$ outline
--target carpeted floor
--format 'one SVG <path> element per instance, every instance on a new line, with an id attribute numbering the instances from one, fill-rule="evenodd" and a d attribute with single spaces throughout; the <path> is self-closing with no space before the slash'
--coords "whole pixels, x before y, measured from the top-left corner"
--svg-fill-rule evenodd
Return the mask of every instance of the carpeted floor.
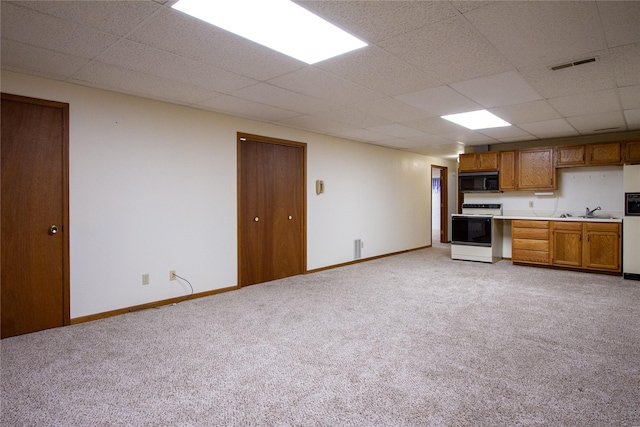
<path id="1" fill-rule="evenodd" d="M 640 282 L 610 276 L 514 266 L 508 261 L 488 264 L 450 260 L 448 245 L 436 244 L 432 248 L 345 267 L 244 288 L 237 291 L 79 325 L 6 339 L 1 341 L 1 425 L 6 426 L 537 426 L 640 426 Z"/>

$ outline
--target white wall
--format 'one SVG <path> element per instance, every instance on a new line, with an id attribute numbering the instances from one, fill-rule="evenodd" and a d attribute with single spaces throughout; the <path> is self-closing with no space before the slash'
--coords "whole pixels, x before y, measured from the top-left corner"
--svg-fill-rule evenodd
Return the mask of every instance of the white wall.
<path id="1" fill-rule="evenodd" d="M 464 193 L 464 203 L 501 203 L 503 207 L 503 214 L 508 215 L 539 217 L 556 217 L 568 213 L 574 216 L 584 215 L 586 207 L 593 209 L 600 205 L 602 209 L 595 214 L 602 215 L 608 215 L 621 218 L 624 211 L 623 188 L 623 166 L 600 166 L 598 167 L 570 168 L 558 169 L 558 189 L 550 196 L 536 196 L 534 192 L 521 191 L 497 193 Z M 511 258 L 511 221 L 502 221 L 503 228 L 502 257 Z M 529 208 L 529 202 L 533 202 L 533 208 Z"/>
<path id="2" fill-rule="evenodd" d="M 430 226 L 431 204 L 430 168 L 432 163 L 447 164 L 444 160 L 266 124 L 131 96 L 2 71 L 2 92 L 70 103 L 70 224 L 71 314 L 73 318 L 185 295 L 188 291 L 188 285 L 168 281 L 169 269 L 191 280 L 196 293 L 237 285 L 237 245 L 236 132 L 244 132 L 308 143 L 307 160 L 307 267 L 311 270 L 353 260 L 353 240 L 359 238 L 364 241 L 363 258 L 424 246 L 431 244 Z M 315 195 L 315 179 L 325 180 L 326 192 L 321 195 Z M 150 273 L 150 285 L 141 286 L 141 276 Z"/>
<path id="3" fill-rule="evenodd" d="M 573 215 L 584 215 L 586 206 L 593 209 L 600 205 L 602 210 L 596 213 L 621 217 L 624 209 L 623 192 L 623 171 L 622 166 L 601 166 L 599 167 L 569 168 L 558 169 L 558 190 L 554 191 L 552 196 L 536 196 L 534 192 L 521 191 L 497 193 L 465 193 L 464 198 L 465 203 L 502 203 L 504 215 L 542 216 L 540 217 L 558 216 L 564 213 L 569 213 Z M 533 202 L 533 208 L 529 207 L 529 201 Z"/>

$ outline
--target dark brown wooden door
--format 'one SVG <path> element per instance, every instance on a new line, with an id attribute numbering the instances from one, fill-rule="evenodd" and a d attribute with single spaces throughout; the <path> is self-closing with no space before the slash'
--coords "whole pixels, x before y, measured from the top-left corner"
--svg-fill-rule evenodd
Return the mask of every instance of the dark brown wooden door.
<path id="1" fill-rule="evenodd" d="M 1 222 L 1 243 L 2 247 L 1 264 L 1 333 L 3 338 L 69 324 L 68 290 L 67 190 L 67 174 L 68 104 L 37 100 L 2 94 L 1 109 Z"/>
<path id="2" fill-rule="evenodd" d="M 305 271 L 304 226 L 305 222 L 304 201 L 304 145 L 287 143 L 247 136 L 241 136 L 238 141 L 239 147 L 239 280 L 241 287 L 300 274 Z"/>

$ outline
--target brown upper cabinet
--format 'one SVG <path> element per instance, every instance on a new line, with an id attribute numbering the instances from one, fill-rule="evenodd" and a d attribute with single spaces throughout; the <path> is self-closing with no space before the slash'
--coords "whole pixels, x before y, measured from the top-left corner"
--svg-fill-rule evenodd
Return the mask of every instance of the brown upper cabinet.
<path id="1" fill-rule="evenodd" d="M 463 172 L 486 171 L 494 171 L 498 170 L 498 152 L 485 152 L 481 153 L 477 153 L 461 154 L 459 158 L 459 171 Z"/>
<path id="2" fill-rule="evenodd" d="M 623 143 L 619 142 L 610 142 L 606 143 L 601 143 L 582 145 L 560 146 L 556 148 L 556 167 L 596 166 L 607 165 L 620 165 L 623 161 Z"/>
<path id="3" fill-rule="evenodd" d="M 557 147 L 556 160 L 557 158 L 556 165 L 558 167 L 586 166 L 586 145 L 576 145 L 574 146 L 565 146 Z"/>
<path id="4" fill-rule="evenodd" d="M 626 143 L 624 149 L 624 162 L 628 164 L 636 163 L 640 163 L 640 141 L 630 141 Z"/>
<path id="5" fill-rule="evenodd" d="M 618 165 L 622 164 L 622 148 L 620 142 L 611 142 L 609 143 L 600 143 L 587 145 L 587 165 Z"/>
<path id="6" fill-rule="evenodd" d="M 545 148 L 526 149 L 517 151 L 516 168 L 516 183 L 518 190 L 556 190 L 557 184 L 554 157 L 555 150 L 550 146 Z"/>
<path id="7" fill-rule="evenodd" d="M 499 187 L 501 191 L 516 190 L 515 167 L 516 151 L 503 151 L 499 153 L 499 166 Z"/>

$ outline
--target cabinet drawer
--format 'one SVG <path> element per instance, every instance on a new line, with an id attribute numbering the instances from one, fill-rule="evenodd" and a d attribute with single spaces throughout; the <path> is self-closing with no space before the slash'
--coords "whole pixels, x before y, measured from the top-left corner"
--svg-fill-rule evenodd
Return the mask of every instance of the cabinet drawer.
<path id="1" fill-rule="evenodd" d="M 556 230 L 582 231 L 582 222 L 557 221 L 553 221 L 553 229 Z"/>
<path id="2" fill-rule="evenodd" d="M 512 261 L 517 262 L 526 262 L 548 264 L 549 262 L 549 252 L 545 251 L 539 251 L 523 249 L 515 249 L 515 247 L 512 251 Z"/>
<path id="3" fill-rule="evenodd" d="M 520 239 L 516 238 L 512 240 L 512 249 L 519 249 L 539 251 L 549 251 L 549 241 L 547 240 Z"/>
<path id="4" fill-rule="evenodd" d="M 618 232 L 620 224 L 618 223 L 602 223 L 586 222 L 586 230 L 589 231 L 613 232 Z"/>
<path id="5" fill-rule="evenodd" d="M 548 241 L 549 237 L 549 230 L 545 228 L 546 229 L 538 228 L 516 228 L 514 227 L 512 231 L 512 239 L 526 239 L 543 240 Z"/>
<path id="6" fill-rule="evenodd" d="M 529 228 L 541 228 L 548 229 L 549 227 L 549 223 L 548 221 L 540 220 L 513 220 L 512 224 L 513 228 L 518 228 L 522 227 Z"/>

